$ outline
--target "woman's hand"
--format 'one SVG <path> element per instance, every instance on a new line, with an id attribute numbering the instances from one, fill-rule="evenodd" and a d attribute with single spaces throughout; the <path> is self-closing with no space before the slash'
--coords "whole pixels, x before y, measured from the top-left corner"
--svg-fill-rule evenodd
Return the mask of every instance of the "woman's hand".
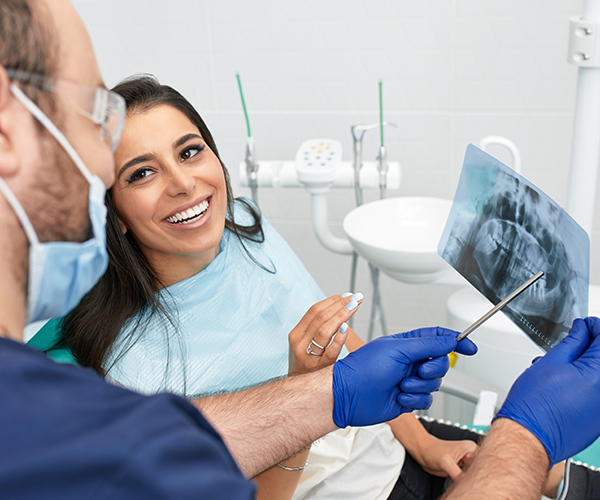
<path id="1" fill-rule="evenodd" d="M 459 479 L 462 473 L 461 467 L 469 464 L 473 458 L 478 446 L 475 442 L 467 440 L 461 441 L 452 441 L 439 439 L 430 435 L 428 439 L 421 443 L 417 452 L 410 453 L 426 472 L 436 476 L 443 477 L 450 476 L 454 482 Z"/>
<path id="2" fill-rule="evenodd" d="M 289 374 L 305 373 L 325 367 L 335 362 L 346 340 L 349 328 L 345 322 L 349 320 L 356 311 L 363 298 L 362 293 L 353 294 L 335 295 L 313 305 L 289 335 Z"/>

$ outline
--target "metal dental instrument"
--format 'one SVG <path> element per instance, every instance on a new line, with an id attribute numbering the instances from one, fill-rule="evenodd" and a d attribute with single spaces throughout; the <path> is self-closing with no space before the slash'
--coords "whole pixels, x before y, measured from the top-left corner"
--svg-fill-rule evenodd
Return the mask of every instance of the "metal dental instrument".
<path id="1" fill-rule="evenodd" d="M 531 285 L 544 275 L 544 271 L 540 271 L 515 290 L 509 295 L 463 331 L 457 338 L 457 342 L 467 337 L 471 333 L 485 322 L 525 290 Z"/>
<path id="2" fill-rule="evenodd" d="M 241 81 L 239 74 L 236 74 L 237 81 L 246 123 L 247 131 L 247 139 L 245 159 L 247 176 L 248 178 L 248 184 L 251 190 L 251 197 L 255 204 L 258 205 L 258 183 L 257 179 L 258 171 L 258 164 L 256 161 L 256 157 L 253 137 L 252 137 L 249 118 L 245 102 Z"/>
<path id="3" fill-rule="evenodd" d="M 380 199 L 384 199 L 386 197 L 388 165 L 386 160 L 387 156 L 386 149 L 384 143 L 383 99 L 382 90 L 382 82 L 380 79 L 379 84 L 380 131 L 380 146 L 378 158 L 378 165 L 380 180 L 379 178 L 380 192 Z"/>
<path id="4" fill-rule="evenodd" d="M 360 207 L 363 203 L 363 194 L 360 185 L 360 171 L 362 167 L 362 145 L 365 132 L 369 130 L 384 126 L 392 126 L 397 127 L 395 123 L 384 121 L 368 125 L 358 124 L 351 127 L 354 149 L 354 181 L 356 205 Z M 376 267 L 369 263 L 374 290 L 372 313 L 369 328 L 368 339 L 372 340 L 375 321 L 375 310 L 379 311 L 383 335 L 387 335 L 387 329 L 385 325 L 385 320 L 381 303 L 381 299 L 377 297 L 379 294 L 379 283 Z M 355 290 L 358 260 L 358 255 L 355 251 L 353 255 L 351 269 L 350 288 Z M 351 318 L 348 323 L 352 328 L 354 318 Z M 387 169 L 387 162 L 385 166 Z"/>

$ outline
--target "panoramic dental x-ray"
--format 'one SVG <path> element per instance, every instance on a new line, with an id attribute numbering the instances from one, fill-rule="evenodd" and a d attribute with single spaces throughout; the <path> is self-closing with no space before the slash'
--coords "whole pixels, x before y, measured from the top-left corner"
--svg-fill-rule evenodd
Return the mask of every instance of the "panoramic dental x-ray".
<path id="1" fill-rule="evenodd" d="M 438 247 L 438 253 L 492 303 L 496 304 L 539 271 L 545 272 L 542 277 L 503 309 L 504 313 L 546 352 L 566 336 L 575 318 L 587 316 L 589 280 L 589 239 L 587 233 L 554 201 L 529 181 L 502 163 L 473 145 L 468 145 L 461 175 L 451 211 Z"/>

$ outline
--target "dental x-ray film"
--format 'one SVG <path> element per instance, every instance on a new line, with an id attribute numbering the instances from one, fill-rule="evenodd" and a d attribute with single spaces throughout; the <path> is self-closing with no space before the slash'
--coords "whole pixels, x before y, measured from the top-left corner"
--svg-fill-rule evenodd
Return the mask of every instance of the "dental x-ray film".
<path id="1" fill-rule="evenodd" d="M 438 253 L 490 301 L 495 305 L 541 269 L 545 275 L 504 308 L 503 312 L 546 352 L 566 336 L 576 318 L 587 317 L 589 281 L 589 239 L 587 233 L 554 201 L 530 182 L 502 163 L 473 145 L 468 145 L 454 202 L 438 247 Z"/>

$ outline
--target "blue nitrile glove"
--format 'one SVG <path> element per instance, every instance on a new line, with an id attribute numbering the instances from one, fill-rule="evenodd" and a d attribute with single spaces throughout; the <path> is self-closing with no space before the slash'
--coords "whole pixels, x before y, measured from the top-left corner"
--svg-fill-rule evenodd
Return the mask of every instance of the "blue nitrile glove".
<path id="1" fill-rule="evenodd" d="M 408 411 L 415 409 L 426 409 L 430 407 L 433 401 L 433 397 L 431 393 L 437 391 L 441 385 L 443 376 L 447 373 L 450 364 L 448 356 L 442 356 L 419 363 L 413 363 L 412 367 L 405 378 L 401 381 L 400 386 L 401 392 L 398 397 L 398 400 L 401 405 L 409 408 Z M 473 343 L 474 350 L 471 354 L 476 352 L 476 347 Z"/>
<path id="2" fill-rule="evenodd" d="M 600 321 L 597 317 L 596 318 L 576 319 L 570 332 L 566 338 L 528 368 L 514 383 L 506 400 L 495 418 L 508 418 L 522 425 L 538 438 L 546 450 L 552 465 L 572 456 L 590 445 L 600 434 L 600 425 L 597 420 L 600 412 Z"/>
<path id="3" fill-rule="evenodd" d="M 442 377 L 448 370 L 447 354 L 454 351 L 466 354 L 474 354 L 478 349 L 468 338 L 457 344 L 456 338 L 458 333 L 452 330 L 437 327 L 420 329 L 409 332 L 379 338 L 365 345 L 334 364 L 333 371 L 333 387 L 334 401 L 333 420 L 338 427 L 371 425 L 388 421 L 414 409 L 427 408 L 431 403 L 430 391 L 438 389 Z M 411 394 L 401 393 L 400 383 L 410 375 L 409 388 Z"/>

